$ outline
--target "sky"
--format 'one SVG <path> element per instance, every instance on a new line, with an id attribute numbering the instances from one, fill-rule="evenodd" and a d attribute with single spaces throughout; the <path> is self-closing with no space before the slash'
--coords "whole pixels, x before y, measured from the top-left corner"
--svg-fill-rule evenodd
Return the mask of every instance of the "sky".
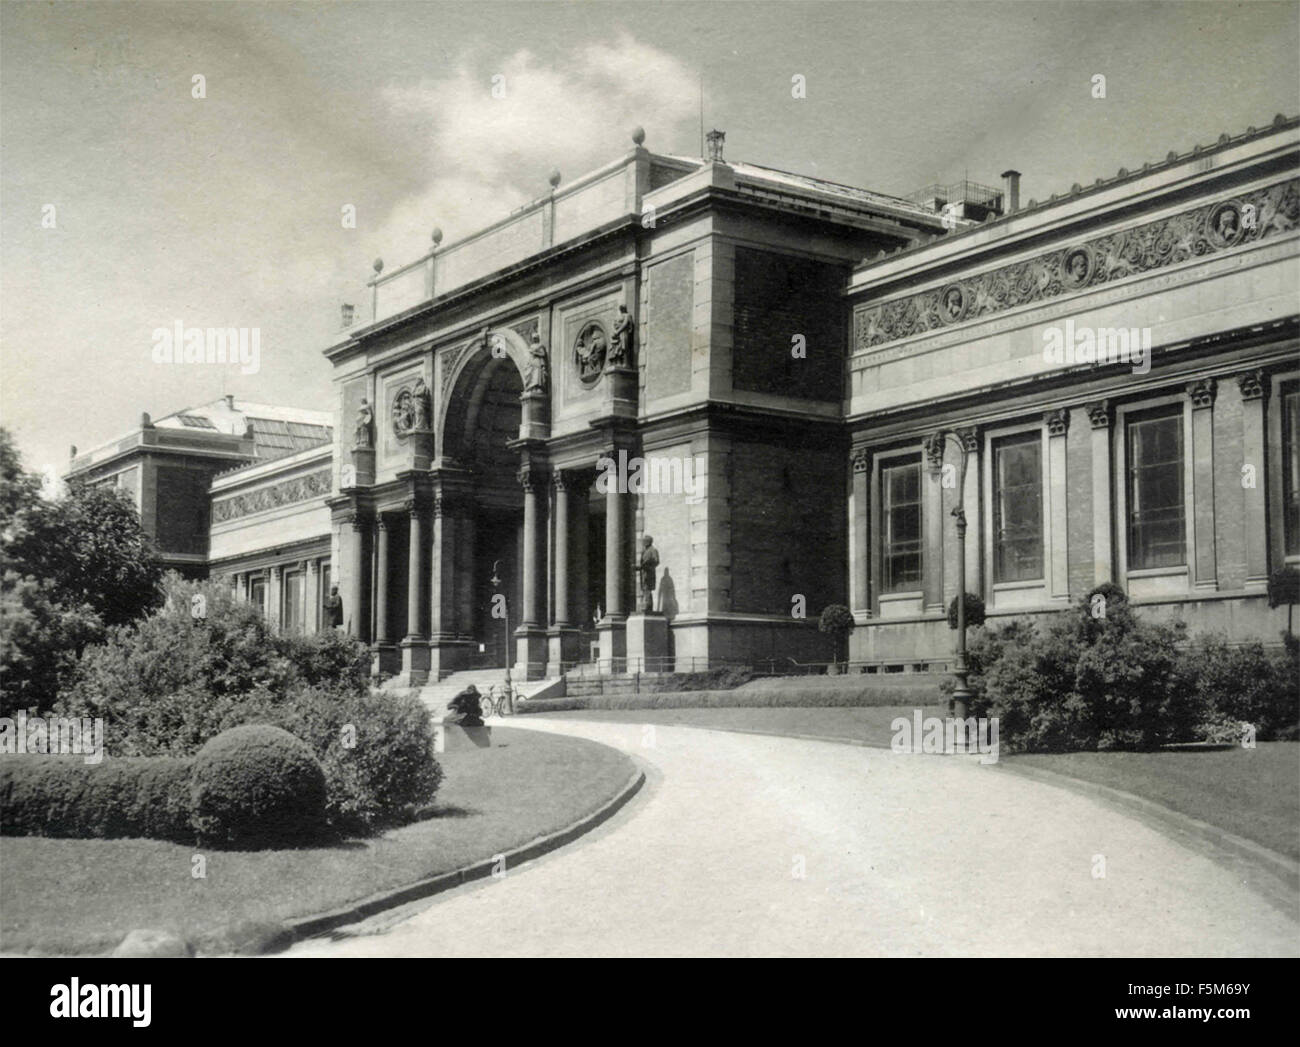
<path id="1" fill-rule="evenodd" d="M 568 181 L 623 154 L 638 124 L 651 151 L 699 156 L 701 81 L 705 124 L 726 131 L 726 156 L 901 195 L 932 182 L 968 178 L 994 185 L 1008 166 L 1022 171 L 1022 199 L 1040 198 L 1190 147 L 1300 112 L 1300 5 L 1293 3 L 896 2 L 470 3 L 17 3 L 0 1 L 0 423 L 14 433 L 29 469 L 65 468 L 70 443 L 85 450 L 132 429 L 144 410 L 156 417 L 221 396 L 321 409 L 332 406 L 330 366 L 320 352 L 337 337 L 340 302 L 354 302 L 364 316 L 372 260 L 391 269 L 422 256 L 437 225 L 448 244 L 544 193 L 552 168 Z M 260 329 L 260 368 L 155 364 L 153 331 L 183 325 Z M 1105 98 L 1094 98 L 1095 75 L 1105 76 Z"/>

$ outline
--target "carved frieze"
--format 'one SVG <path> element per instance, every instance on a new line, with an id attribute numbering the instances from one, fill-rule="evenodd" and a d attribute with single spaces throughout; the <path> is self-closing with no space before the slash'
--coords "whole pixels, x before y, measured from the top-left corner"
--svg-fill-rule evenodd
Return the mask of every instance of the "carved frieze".
<path id="1" fill-rule="evenodd" d="M 331 490 L 331 470 L 325 469 L 319 471 L 279 482 L 275 484 L 231 496 L 214 502 L 212 508 L 212 519 L 215 524 L 294 504 L 328 494 Z"/>
<path id="2" fill-rule="evenodd" d="M 1293 179 L 1234 198 L 1206 204 L 1185 212 L 1007 265 L 946 286 L 858 309 L 855 316 L 855 347 L 857 351 L 1037 302 L 1250 243 L 1296 228 L 1300 223 L 1300 180 Z"/>

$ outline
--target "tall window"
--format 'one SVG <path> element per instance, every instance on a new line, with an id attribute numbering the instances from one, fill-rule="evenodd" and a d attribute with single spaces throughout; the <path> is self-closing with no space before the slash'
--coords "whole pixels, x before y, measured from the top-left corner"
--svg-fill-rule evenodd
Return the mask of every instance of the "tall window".
<path id="1" fill-rule="evenodd" d="M 914 461 L 882 467 L 883 592 L 913 591 L 922 585 L 921 550 L 922 546 L 920 490 L 920 462 Z"/>
<path id="2" fill-rule="evenodd" d="M 1159 568 L 1186 564 L 1186 541 L 1185 537 L 1183 415 L 1180 409 L 1174 412 L 1131 419 L 1127 424 L 1128 565 L 1130 569 Z"/>
<path id="3" fill-rule="evenodd" d="M 289 633 L 301 633 L 303 622 L 303 613 L 304 577 L 302 571 L 290 571 L 284 573 L 283 602 L 281 619 L 283 631 Z"/>
<path id="4" fill-rule="evenodd" d="M 1043 578 L 1043 559 L 1041 435 L 1037 432 L 1000 439 L 993 443 L 993 529 L 995 581 L 1009 582 Z"/>
<path id="5" fill-rule="evenodd" d="M 319 628 L 324 629 L 329 627 L 329 614 L 326 608 L 326 602 L 330 594 L 330 588 L 332 584 L 330 578 L 330 564 L 322 563 L 319 570 L 318 615 Z"/>
<path id="6" fill-rule="evenodd" d="M 249 587 L 249 600 L 264 616 L 266 611 L 266 583 L 265 578 L 259 577 L 250 580 Z"/>
<path id="7" fill-rule="evenodd" d="M 1281 389 L 1283 441 L 1283 509 L 1285 554 L 1289 556 L 1300 555 L 1300 383 L 1289 383 Z"/>

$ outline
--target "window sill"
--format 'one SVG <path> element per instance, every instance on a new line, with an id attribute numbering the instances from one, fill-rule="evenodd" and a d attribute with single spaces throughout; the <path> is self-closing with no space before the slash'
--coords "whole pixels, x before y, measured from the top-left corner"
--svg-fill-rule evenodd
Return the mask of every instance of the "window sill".
<path id="1" fill-rule="evenodd" d="M 1036 579 L 1010 582 L 995 582 L 992 587 L 994 592 L 1005 591 L 1011 591 L 1024 589 L 1045 588 L 1046 584 L 1046 578 L 1040 578 Z"/>
<path id="2" fill-rule="evenodd" d="M 1189 568 L 1186 564 L 1170 567 L 1135 569 L 1127 571 L 1127 577 L 1131 579 L 1169 577 L 1189 574 Z"/>

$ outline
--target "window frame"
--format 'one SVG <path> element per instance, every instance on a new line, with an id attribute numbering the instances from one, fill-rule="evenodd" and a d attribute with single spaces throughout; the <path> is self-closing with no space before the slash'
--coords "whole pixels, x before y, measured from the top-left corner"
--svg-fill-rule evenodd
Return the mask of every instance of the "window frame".
<path id="1" fill-rule="evenodd" d="M 922 454 L 914 449 L 909 448 L 874 456 L 875 522 L 875 558 L 878 599 L 893 600 L 919 597 L 923 595 L 926 569 L 925 494 L 925 465 Z M 886 568 L 889 558 L 886 536 L 887 507 L 886 502 L 886 471 L 908 465 L 917 468 L 917 538 L 918 576 L 915 588 L 889 588 L 886 583 Z"/>
<path id="2" fill-rule="evenodd" d="M 981 553 L 985 560 L 989 588 L 992 593 L 1022 589 L 1041 589 L 1046 597 L 1053 536 L 1050 529 L 1051 511 L 1051 491 L 1049 471 L 1049 433 L 1041 418 L 1019 424 L 990 429 L 983 435 L 981 493 L 984 502 L 983 521 L 985 539 Z M 997 497 L 995 447 L 1000 442 L 1018 438 L 1022 440 L 1032 434 L 1038 435 L 1040 500 L 1040 574 L 1034 578 L 1004 580 L 997 578 L 997 548 L 994 524 Z"/>
<path id="3" fill-rule="evenodd" d="M 1193 459 L 1192 406 L 1185 392 L 1180 391 L 1117 406 L 1114 421 L 1112 493 L 1117 579 L 1125 579 L 1125 589 L 1129 588 L 1127 579 L 1182 579 L 1179 591 L 1191 584 L 1192 568 L 1195 546 L 1195 521 Z M 1162 412 L 1182 418 L 1183 564 L 1138 569 L 1130 565 L 1129 490 L 1129 422 Z"/>

